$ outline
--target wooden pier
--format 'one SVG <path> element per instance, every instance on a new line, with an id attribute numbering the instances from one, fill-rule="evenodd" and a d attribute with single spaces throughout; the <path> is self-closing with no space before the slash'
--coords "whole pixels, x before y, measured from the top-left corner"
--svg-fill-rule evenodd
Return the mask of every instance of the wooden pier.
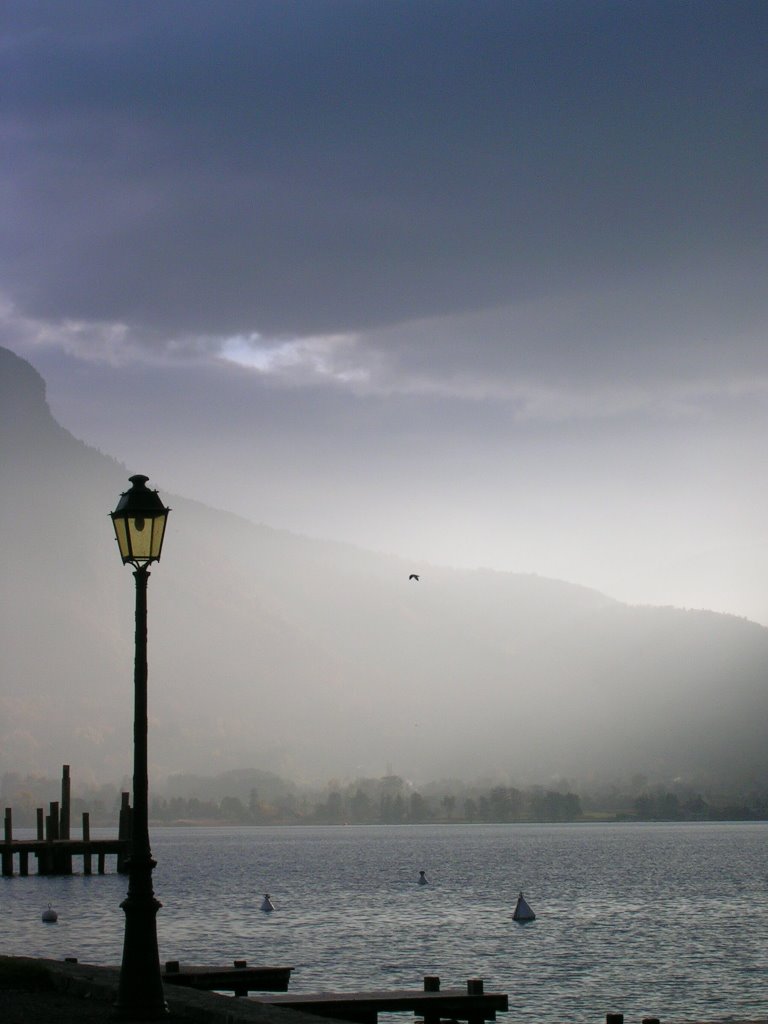
<path id="1" fill-rule="evenodd" d="M 466 1021 L 470 1024 L 483 1024 L 496 1019 L 496 1013 L 508 1011 L 508 995 L 503 993 L 485 993 L 482 979 L 468 979 L 466 989 L 440 990 L 440 982 L 438 977 L 424 977 L 424 990 L 371 991 L 348 993 L 323 993 L 250 997 L 250 1001 L 277 1007 L 294 1009 L 316 1016 L 361 1024 L 377 1024 L 378 1013 L 411 1012 L 423 1019 L 424 1024 L 440 1024 L 441 1020 Z"/>
<path id="2" fill-rule="evenodd" d="M 0 845 L 0 864 L 3 877 L 13 876 L 17 857 L 19 876 L 29 875 L 29 855 L 37 857 L 37 875 L 66 875 L 73 873 L 73 857 L 82 857 L 82 873 L 92 875 L 95 858 L 98 874 L 105 874 L 107 856 L 116 856 L 116 872 L 125 873 L 130 844 L 131 812 L 128 793 L 123 793 L 119 818 L 118 837 L 111 839 L 92 839 L 90 835 L 90 818 L 88 812 L 83 812 L 81 838 L 71 838 L 71 811 L 69 765 L 63 765 L 61 800 L 51 802 L 46 816 L 42 807 L 37 809 L 37 834 L 35 839 L 13 839 L 12 808 L 5 808 L 3 841 Z"/>
<path id="3" fill-rule="evenodd" d="M 266 992 L 287 992 L 293 967 L 289 966 L 268 966 L 248 967 L 246 960 L 235 960 L 232 968 L 222 967 L 182 965 L 177 961 L 166 961 L 162 975 L 163 983 L 207 991 L 233 992 L 236 997 L 247 996 L 251 991 Z"/>
<path id="4" fill-rule="evenodd" d="M 78 1019 L 86 1000 L 91 1004 L 102 1004 L 105 1021 L 117 998 L 120 969 L 114 966 L 110 967 L 80 964 L 76 962 L 5 956 L 0 955 L 0 971 L 7 977 L 34 977 L 58 995 L 62 1013 L 72 1014 L 72 1019 Z M 172 1019 L 206 1021 L 210 1024 L 284 1024 L 285 1020 L 299 1024 L 311 1024 L 311 1017 L 295 1011 L 286 1015 L 279 1010 L 278 997 L 234 999 L 221 994 L 195 990 L 189 987 L 165 984 L 164 994 Z M 497 1010 L 507 1009 L 507 997 L 488 994 L 497 1004 L 482 1012 L 477 1021 L 491 1019 Z M 425 1007 L 423 1001 L 420 1006 L 415 998 L 422 993 L 411 994 L 411 1006 L 395 1008 L 422 1013 Z M 459 1020 L 470 1020 L 463 1002 L 453 1002 Z M 350 993 L 343 996 L 348 1002 L 361 996 L 367 998 L 378 993 Z M 433 999 L 431 1006 L 437 1012 L 451 1006 L 450 1002 L 439 1003 Z M 438 991 L 436 995 L 452 999 L 452 993 Z M 383 992 L 384 1000 L 395 997 L 396 993 Z M 329 994 L 329 1000 L 337 999 L 337 995 Z M 755 1020 L 749 1024 L 766 1024 Z M 23 1002 L 28 1005 L 28 994 Z"/>

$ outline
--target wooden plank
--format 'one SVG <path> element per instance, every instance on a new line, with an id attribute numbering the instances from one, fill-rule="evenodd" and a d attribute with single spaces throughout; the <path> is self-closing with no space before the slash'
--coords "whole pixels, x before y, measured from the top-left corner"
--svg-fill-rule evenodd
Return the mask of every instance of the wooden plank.
<path id="1" fill-rule="evenodd" d="M 14 839 L 7 847 L 14 852 L 24 851 L 38 854 L 44 850 L 52 851 L 63 850 L 73 855 L 79 855 L 88 851 L 94 852 L 101 851 L 110 854 L 120 854 L 127 846 L 125 841 L 117 839 L 94 839 L 86 840 L 78 839 L 43 841 Z"/>
<path id="2" fill-rule="evenodd" d="M 176 965 L 170 962 L 162 973 L 163 981 L 173 985 L 208 991 L 232 991 L 237 995 L 246 995 L 251 991 L 287 992 L 293 966 L 220 967 L 189 965 Z"/>
<path id="3" fill-rule="evenodd" d="M 497 1012 L 508 1010 L 508 995 L 501 993 L 469 994 L 463 990 L 419 991 L 402 990 L 343 993 L 322 993 L 250 997 L 255 1002 L 298 1010 L 319 1016 L 365 1024 L 375 1021 L 379 1012 L 410 1012 L 431 1018 L 445 1017 L 457 1020 L 478 1021 L 495 1020 Z"/>

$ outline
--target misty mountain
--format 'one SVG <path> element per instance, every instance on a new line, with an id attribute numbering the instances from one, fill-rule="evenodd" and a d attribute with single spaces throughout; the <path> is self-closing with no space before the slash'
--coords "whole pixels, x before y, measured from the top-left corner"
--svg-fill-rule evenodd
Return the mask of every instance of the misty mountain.
<path id="1" fill-rule="evenodd" d="M 339 543 L 303 538 L 165 492 L 148 450 L 145 465 L 127 467 L 77 440 L 53 419 L 45 400 L 45 383 L 29 364 L 0 348 L 0 424 L 2 431 L 0 534 L 4 556 L 0 626 L 0 771 L 58 773 L 61 763 L 70 763 L 75 781 L 120 781 L 131 773 L 134 587 L 131 570 L 121 565 L 108 515 L 134 472 L 146 473 L 171 510 L 162 561 L 153 568 L 149 586 L 150 763 L 154 779 L 182 772 L 209 775 L 243 769 L 277 772 L 300 780 L 382 773 L 389 768 L 411 778 L 496 776 L 522 782 L 544 781 L 552 775 L 594 779 L 608 775 L 744 780 L 764 775 L 768 631 L 746 620 L 703 611 L 627 606 L 587 588 L 535 576 L 425 565 Z"/>

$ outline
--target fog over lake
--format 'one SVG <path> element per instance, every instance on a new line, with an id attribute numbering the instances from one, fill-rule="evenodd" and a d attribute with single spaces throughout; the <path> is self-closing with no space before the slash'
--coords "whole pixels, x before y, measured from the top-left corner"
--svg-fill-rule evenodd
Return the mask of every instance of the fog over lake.
<path id="1" fill-rule="evenodd" d="M 315 540 L 256 524 L 165 491 L 161 496 L 172 507 L 162 561 L 153 568 L 149 585 L 150 765 L 154 781 L 183 770 L 209 776 L 235 768 L 262 768 L 308 783 L 395 772 L 414 781 L 479 777 L 538 784 L 556 777 L 594 782 L 646 773 L 652 780 L 752 786 L 765 769 L 763 732 L 768 633 L 748 620 L 706 612 L 627 606 L 597 591 L 536 576 L 420 565 L 420 580 L 410 580 L 412 562 L 339 543 Z M 128 484 L 125 467 L 76 440 L 54 421 L 44 401 L 44 383 L 30 366 L 2 349 L 4 436 L 9 439 L 0 524 L 6 552 L 6 613 L 0 622 L 4 667 L 1 763 L 3 771 L 44 773 L 58 779 L 61 764 L 71 764 L 75 785 L 124 780 L 131 764 L 134 588 L 130 572 L 120 564 L 108 514 Z"/>

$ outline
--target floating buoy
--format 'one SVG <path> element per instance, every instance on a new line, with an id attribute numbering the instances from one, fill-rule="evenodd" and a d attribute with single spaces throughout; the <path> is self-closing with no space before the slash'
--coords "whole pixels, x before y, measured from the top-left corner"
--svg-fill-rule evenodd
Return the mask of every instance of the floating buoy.
<path id="1" fill-rule="evenodd" d="M 265 894 L 263 900 L 261 904 L 260 909 L 265 912 L 271 912 L 275 909 L 271 901 L 269 894 Z"/>
<path id="2" fill-rule="evenodd" d="M 524 897 L 521 891 L 518 896 L 515 908 L 513 914 L 513 920 L 520 922 L 527 922 L 535 920 L 536 916 Z"/>
<path id="3" fill-rule="evenodd" d="M 425 870 L 420 870 L 419 874 L 418 883 L 420 885 L 425 885 L 429 884 L 425 874 Z"/>
<path id="4" fill-rule="evenodd" d="M 42 921 L 48 923 L 54 923 L 58 920 L 58 915 L 56 911 L 49 904 L 47 909 L 42 912 Z"/>

